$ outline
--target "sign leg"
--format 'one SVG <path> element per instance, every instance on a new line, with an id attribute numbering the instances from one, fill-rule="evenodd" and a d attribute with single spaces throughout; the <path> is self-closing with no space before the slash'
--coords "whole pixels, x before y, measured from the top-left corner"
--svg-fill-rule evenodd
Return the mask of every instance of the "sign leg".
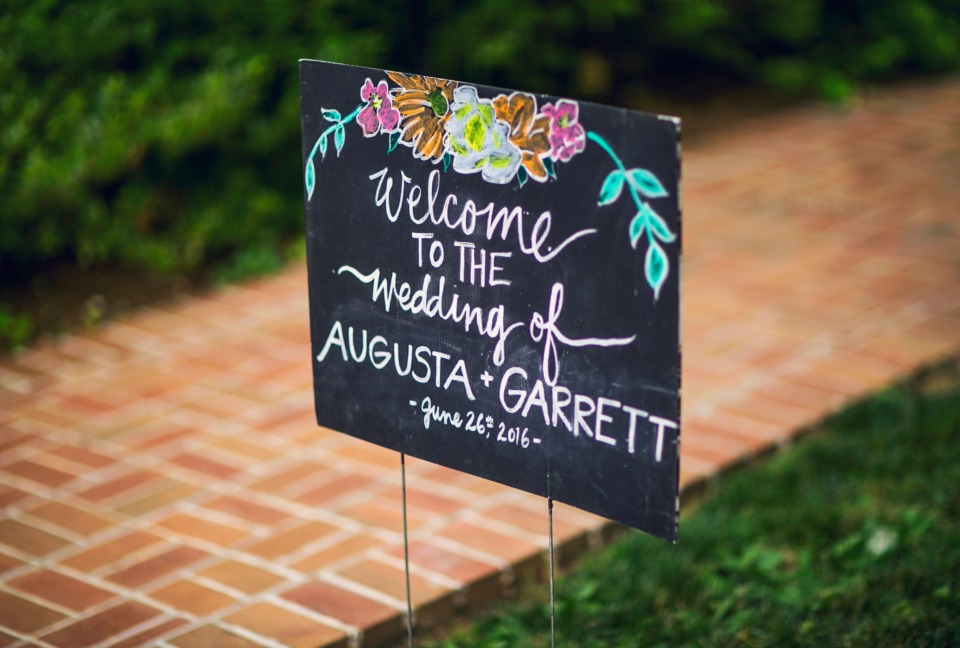
<path id="1" fill-rule="evenodd" d="M 402 503 L 404 550 L 405 576 L 407 608 L 407 626 L 408 644 L 409 648 L 413 648 L 413 616 L 410 583 L 409 554 L 407 519 L 406 490 L 405 467 L 405 453 L 400 453 L 401 463 Z"/>
<path id="2" fill-rule="evenodd" d="M 549 576 L 550 598 L 551 641 L 551 647 L 555 648 L 556 644 L 555 629 L 555 608 L 554 585 L 554 550 L 553 527 L 553 499 L 548 497 L 548 514 L 549 536 Z"/>

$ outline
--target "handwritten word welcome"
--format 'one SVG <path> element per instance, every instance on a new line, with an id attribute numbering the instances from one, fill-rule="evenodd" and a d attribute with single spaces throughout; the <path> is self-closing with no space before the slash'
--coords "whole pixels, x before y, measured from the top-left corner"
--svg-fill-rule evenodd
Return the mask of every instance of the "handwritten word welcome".
<path id="1" fill-rule="evenodd" d="M 391 198 L 395 183 L 394 179 L 388 175 L 389 169 L 385 166 L 382 170 L 370 175 L 369 179 L 378 181 L 375 197 L 376 206 L 384 208 L 385 214 L 390 222 L 397 222 L 406 203 L 409 220 L 418 226 L 427 222 L 453 230 L 459 230 L 465 235 L 470 236 L 476 231 L 478 218 L 485 219 L 484 233 L 488 241 L 497 236 L 504 242 L 513 235 L 523 253 L 534 257 L 539 263 L 546 263 L 554 259 L 564 248 L 577 239 L 596 233 L 596 229 L 590 228 L 579 230 L 555 246 L 548 244 L 553 218 L 549 210 L 542 212 L 528 232 L 525 226 L 523 208 L 518 206 L 497 208 L 492 201 L 481 209 L 471 200 L 467 200 L 458 214 L 451 214 L 451 208 L 458 206 L 458 196 L 449 193 L 443 201 L 441 211 L 436 211 L 440 189 L 440 170 L 433 170 L 428 179 L 425 210 L 420 213 L 416 212 L 424 194 L 420 186 L 412 183 L 411 178 L 401 171 L 399 186 L 399 193 Z"/>

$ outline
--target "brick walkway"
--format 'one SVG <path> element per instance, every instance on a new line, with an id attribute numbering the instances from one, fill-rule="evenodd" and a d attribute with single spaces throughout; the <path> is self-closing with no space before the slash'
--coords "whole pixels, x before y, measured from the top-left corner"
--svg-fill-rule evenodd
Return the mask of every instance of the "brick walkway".
<path id="1" fill-rule="evenodd" d="M 312 416 L 305 271 L 302 265 L 265 281 L 141 313 L 97 331 L 29 349 L 14 361 L 0 361 L 0 640 L 10 645 L 341 646 L 360 636 L 363 647 L 388 644 L 403 635 L 404 592 L 398 456 L 315 426 Z M 766 119 L 686 152 L 684 167 L 684 356 L 682 478 L 687 486 L 792 435 L 842 405 L 960 347 L 960 80 L 901 88 L 841 110 L 815 106 Z M 489 601 L 518 577 L 542 572 L 547 541 L 544 500 L 412 459 L 408 464 L 412 589 L 419 621 L 428 622 Z M 558 504 L 555 525 L 562 562 L 603 538 L 604 521 Z"/>

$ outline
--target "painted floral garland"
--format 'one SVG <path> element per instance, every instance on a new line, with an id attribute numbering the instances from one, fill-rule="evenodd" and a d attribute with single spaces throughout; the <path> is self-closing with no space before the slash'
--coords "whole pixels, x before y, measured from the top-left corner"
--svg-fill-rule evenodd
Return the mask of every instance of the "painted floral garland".
<path id="1" fill-rule="evenodd" d="M 648 243 L 644 266 L 646 279 L 656 299 L 669 273 L 669 260 L 661 245 L 676 242 L 676 236 L 645 199 L 661 198 L 669 195 L 654 174 L 642 168 L 627 168 L 607 142 L 597 133 L 585 130 L 578 120 L 579 107 L 576 102 L 562 99 L 538 108 L 536 98 L 531 94 L 518 92 L 489 99 L 480 98 L 475 87 L 437 78 L 387 72 L 388 78 L 398 86 L 391 89 L 384 79 L 375 85 L 368 77 L 360 90 L 361 103 L 346 116 L 334 109 L 322 109 L 322 117 L 331 124 L 321 133 L 307 159 L 305 178 L 308 201 L 312 198 L 316 181 L 314 160 L 318 151 L 324 159 L 328 148 L 328 137 L 332 136 L 337 156 L 345 144 L 347 125 L 355 121 L 367 138 L 388 134 L 387 154 L 391 153 L 401 144 L 412 149 L 415 158 L 443 165 L 445 172 L 451 167 L 458 173 L 480 173 L 483 179 L 494 184 L 506 184 L 516 179 L 522 187 L 529 180 L 544 182 L 556 178 L 556 164 L 568 161 L 585 149 L 587 140 L 593 141 L 611 158 L 616 168 L 607 175 L 600 189 L 598 205 L 605 206 L 617 201 L 626 186 L 637 211 L 629 225 L 629 241 L 635 249 L 645 232 Z"/>

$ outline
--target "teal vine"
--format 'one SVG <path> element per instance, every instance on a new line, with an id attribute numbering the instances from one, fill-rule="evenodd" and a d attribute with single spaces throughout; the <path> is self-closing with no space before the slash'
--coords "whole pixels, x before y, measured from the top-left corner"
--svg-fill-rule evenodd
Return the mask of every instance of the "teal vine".
<path id="1" fill-rule="evenodd" d="M 608 174 L 601 187 L 598 202 L 598 206 L 607 206 L 617 201 L 626 185 L 637 210 L 628 227 L 630 242 L 634 250 L 645 231 L 647 235 L 648 246 L 644 264 L 646 280 L 653 290 L 656 300 L 669 272 L 669 259 L 657 239 L 666 244 L 673 243 L 676 239 L 676 234 L 671 231 L 665 221 L 653 209 L 648 202 L 641 199 L 640 193 L 649 198 L 658 198 L 668 196 L 667 192 L 655 175 L 644 169 L 639 168 L 627 169 L 610 145 L 597 133 L 588 130 L 587 138 L 599 145 L 613 161 L 617 168 Z"/>

